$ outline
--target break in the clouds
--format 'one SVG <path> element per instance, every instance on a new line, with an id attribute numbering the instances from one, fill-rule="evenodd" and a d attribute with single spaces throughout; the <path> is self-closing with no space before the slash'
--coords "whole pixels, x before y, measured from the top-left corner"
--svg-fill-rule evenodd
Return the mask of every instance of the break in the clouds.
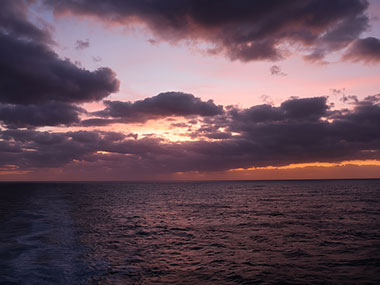
<path id="1" fill-rule="evenodd" d="M 335 109 L 327 101 L 327 97 L 303 98 L 290 98 L 278 106 L 267 105 L 259 105 L 244 109 L 232 106 L 226 107 L 223 113 L 218 112 L 206 117 L 202 117 L 202 112 L 198 113 L 198 128 L 190 121 L 187 126 L 192 126 L 192 131 L 187 134 L 197 140 L 179 142 L 156 138 L 143 137 L 138 139 L 136 135 L 101 131 L 43 132 L 35 130 L 4 130 L 0 132 L 1 142 L 0 148 L 1 153 L 0 166 L 4 168 L 11 164 L 21 170 L 34 171 L 41 168 L 71 168 L 80 165 L 81 169 L 102 176 L 102 169 L 108 169 L 114 179 L 132 178 L 142 172 L 147 175 L 155 173 L 169 173 L 189 171 L 220 171 L 237 168 L 242 168 L 287 165 L 293 163 L 318 162 L 336 162 L 355 159 L 377 159 L 380 151 L 380 134 L 378 130 L 380 115 L 379 95 L 375 95 L 356 102 L 353 109 Z M 171 117 L 172 111 L 165 114 Z"/>
<path id="2" fill-rule="evenodd" d="M 344 49 L 359 38 L 362 32 L 369 28 L 369 19 L 366 11 L 369 5 L 366 0 L 282 0 L 259 1 L 241 0 L 236 1 L 222 0 L 203 1 L 198 0 L 160 1 L 137 1 L 131 0 L 125 1 L 111 0 L 106 2 L 89 0 L 75 1 L 45 0 L 44 2 L 57 13 L 64 13 L 69 12 L 79 15 L 94 16 L 103 21 L 125 24 L 142 23 L 158 38 L 162 40 L 173 41 L 187 40 L 194 41 L 204 41 L 210 44 L 208 51 L 214 54 L 223 53 L 233 60 L 237 59 L 242 61 L 261 60 L 277 60 L 285 58 L 293 51 L 302 47 L 306 59 L 314 61 L 322 61 L 327 54 Z M 362 56 L 361 50 L 351 50 L 358 57 Z"/>

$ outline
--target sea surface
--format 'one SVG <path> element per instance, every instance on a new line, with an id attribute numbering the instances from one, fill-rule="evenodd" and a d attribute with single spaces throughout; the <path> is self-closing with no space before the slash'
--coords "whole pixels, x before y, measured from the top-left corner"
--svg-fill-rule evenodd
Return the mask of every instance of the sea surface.
<path id="1" fill-rule="evenodd" d="M 334 181 L 293 181 L 140 183 L 0 183 L 0 284 L 243 284 L 380 284 L 380 180 L 338 180 Z"/>

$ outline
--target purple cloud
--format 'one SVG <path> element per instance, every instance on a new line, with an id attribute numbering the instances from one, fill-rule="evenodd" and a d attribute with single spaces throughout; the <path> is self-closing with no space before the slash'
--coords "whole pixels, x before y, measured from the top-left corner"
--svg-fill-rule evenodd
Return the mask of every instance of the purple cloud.
<path id="1" fill-rule="evenodd" d="M 45 0 L 46 5 L 53 8 L 56 13 L 70 12 L 79 15 L 87 15 L 96 16 L 100 21 L 128 24 L 138 19 L 140 23 L 144 23 L 153 33 L 154 38 L 165 41 L 200 40 L 210 43 L 213 47 L 208 50 L 212 54 L 223 53 L 233 60 L 249 61 L 254 60 L 278 60 L 287 57 L 288 50 L 284 47 L 288 44 L 293 45 L 302 45 L 309 50 L 306 59 L 322 61 L 325 56 L 331 52 L 343 49 L 359 38 L 360 34 L 369 27 L 369 20 L 366 11 L 369 5 L 366 0 L 337 0 L 325 1 L 315 0 L 295 1 L 291 0 L 249 1 L 244 0 L 232 1 L 226 0 L 210 1 L 188 0 L 172 1 L 168 0 L 158 1 L 126 1 L 110 0 L 105 4 L 101 1 L 86 0 L 82 1 L 75 1 Z"/>

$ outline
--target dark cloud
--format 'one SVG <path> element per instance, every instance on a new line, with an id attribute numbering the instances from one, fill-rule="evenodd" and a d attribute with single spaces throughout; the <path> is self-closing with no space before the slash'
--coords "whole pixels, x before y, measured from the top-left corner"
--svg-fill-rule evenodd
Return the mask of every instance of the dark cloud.
<path id="1" fill-rule="evenodd" d="M 126 123 L 131 122 L 144 122 L 151 119 L 173 116 L 190 116 L 194 115 L 203 116 L 215 116 L 224 112 L 223 107 L 215 105 L 211 99 L 206 102 L 190 94 L 179 92 L 168 92 L 164 93 L 161 93 L 156 96 L 133 102 L 111 101 L 104 101 L 106 107 L 104 110 L 93 113 L 94 115 L 105 118 L 117 118 L 115 119 L 108 120 L 91 119 L 84 122 L 84 124 L 104 124 L 116 122 L 122 122 Z"/>
<path id="2" fill-rule="evenodd" d="M 81 125 L 84 127 L 99 126 L 106 126 L 115 123 L 122 123 L 122 121 L 121 120 L 107 119 L 95 118 L 91 118 L 93 119 L 86 119 L 81 122 Z"/>
<path id="3" fill-rule="evenodd" d="M 326 115 L 326 113 L 329 107 L 326 103 L 328 98 L 324 97 L 316 97 L 314 98 L 304 98 L 300 99 L 296 98 L 283 102 L 280 107 L 284 112 L 285 116 L 290 119 L 305 120 L 317 120 Z"/>
<path id="4" fill-rule="evenodd" d="M 71 125 L 80 121 L 79 114 L 86 111 L 71 104 L 100 100 L 118 90 L 119 82 L 115 77 L 114 72 L 108 68 L 100 68 L 95 71 L 90 71 L 79 67 L 67 59 L 63 61 L 50 47 L 55 44 L 50 35 L 51 28 L 39 18 L 33 19 L 38 25 L 29 20 L 29 6 L 36 2 L 25 0 L 5 0 L 1 2 L 0 19 L 0 123 L 10 128 L 18 128 L 46 126 Z M 82 48 L 88 43 L 78 41 Z"/>
<path id="5" fill-rule="evenodd" d="M 9 1 L 2 1 L 2 8 L 0 12 L 0 123 L 8 128 L 24 128 L 48 126 L 69 125 L 80 122 L 79 115 L 85 112 L 82 108 L 69 104 L 102 99 L 118 89 L 118 82 L 113 72 L 109 69 L 103 68 L 93 72 L 80 68 L 68 60 L 62 60 L 48 45 L 53 43 L 47 29 L 42 29 L 31 23 L 28 19 L 28 5 L 34 1 L 13 0 Z"/>
<path id="6" fill-rule="evenodd" d="M 380 62 L 380 40 L 376 38 L 372 37 L 368 37 L 368 38 L 356 40 L 349 48 L 348 50 L 343 57 L 343 58 L 347 60 L 358 61 L 363 61 L 369 63 L 375 63 Z"/>
<path id="7" fill-rule="evenodd" d="M 173 123 L 169 125 L 172 127 L 175 128 L 187 128 L 190 126 L 186 123 Z"/>
<path id="8" fill-rule="evenodd" d="M 346 103 L 352 103 L 357 104 L 359 102 L 359 98 L 358 100 L 357 96 L 353 95 L 346 95 L 344 93 L 340 99 L 341 102 Z"/>
<path id="9" fill-rule="evenodd" d="M 49 126 L 70 125 L 80 122 L 79 114 L 85 113 L 85 110 L 79 107 L 72 105 L 63 103 L 51 102 L 50 103 L 39 105 L 22 105 L 0 104 L 0 122 L 10 128 L 23 128 Z"/>
<path id="10" fill-rule="evenodd" d="M 8 35 L 0 35 L 0 102 L 19 104 L 31 104 L 44 103 L 49 101 L 72 102 L 84 102 L 100 100 L 112 93 L 118 91 L 119 82 L 115 77 L 114 72 L 108 68 L 101 68 L 92 72 L 78 67 L 68 60 L 61 60 L 56 53 L 46 46 L 38 43 L 21 40 L 13 38 Z"/>
<path id="11" fill-rule="evenodd" d="M 68 60 L 63 60 L 48 46 L 53 43 L 48 30 L 39 28 L 28 20 L 28 5 L 34 1 L 11 0 L 13 1 L 2 1 L 2 8 L 0 12 L 0 123 L 8 128 L 31 128 L 47 126 L 73 125 L 80 122 L 80 114 L 85 113 L 85 110 L 69 103 L 78 103 L 99 100 L 118 90 L 119 83 L 111 69 L 101 68 L 93 72 L 80 68 Z"/>
<path id="12" fill-rule="evenodd" d="M 85 49 L 90 47 L 90 44 L 89 39 L 85 39 L 87 40 L 77 40 L 75 44 L 75 49 L 80 50 Z"/>
<path id="13" fill-rule="evenodd" d="M 70 162 L 82 160 L 94 161 L 97 151 L 105 148 L 105 145 L 116 143 L 127 137 L 137 138 L 135 134 L 126 135 L 118 133 L 94 131 L 90 132 L 82 131 L 77 132 L 57 133 L 44 132 L 29 130 L 7 130 L 1 132 L 0 136 L 3 141 L 3 149 L 0 144 L 0 150 L 6 155 L 2 161 L 0 158 L 0 163 L 13 165 L 17 162 L 18 167 L 24 169 L 29 169 L 56 167 L 60 167 Z"/>
<path id="14" fill-rule="evenodd" d="M 379 104 L 380 102 L 380 94 L 375 94 L 377 95 L 372 95 L 365 97 L 364 102 L 372 104 Z"/>
<path id="15" fill-rule="evenodd" d="M 237 109 L 230 110 L 235 122 L 241 122 L 245 124 L 248 124 L 264 122 L 285 121 L 293 120 L 304 121 L 315 121 L 326 115 L 329 108 L 326 103 L 327 99 L 326 97 L 317 97 L 313 98 L 305 98 L 299 99 L 295 98 L 285 101 L 278 108 L 268 104 L 254 106 L 248 109 L 243 110 Z"/>
<path id="16" fill-rule="evenodd" d="M 333 110 L 324 97 L 298 99 L 292 98 L 284 102 L 279 106 L 264 105 L 254 106 L 248 109 L 229 108 L 227 112 L 214 116 L 199 119 L 200 127 L 190 134 L 198 140 L 192 141 L 175 142 L 153 137 L 138 138 L 136 134 L 124 134 L 115 132 L 85 131 L 59 133 L 43 132 L 32 130 L 6 130 L 0 132 L 0 166 L 15 165 L 21 170 L 34 170 L 40 168 L 58 167 L 71 169 L 77 167 L 98 175 L 104 174 L 105 169 L 109 169 L 116 179 L 132 179 L 141 172 L 147 175 L 189 171 L 221 171 L 230 169 L 266 166 L 280 166 L 292 163 L 318 162 L 334 162 L 357 159 L 378 159 L 380 154 L 380 134 L 378 126 L 380 116 L 379 95 L 373 95 L 355 103 L 352 110 Z"/>
<path id="17" fill-rule="evenodd" d="M 41 29 L 36 26 L 30 22 L 27 18 L 28 6 L 33 1 L 17 0 L 1 0 L 0 19 L 0 33 L 5 33 L 13 37 L 15 37 L 34 40 L 38 42 L 53 43 L 52 39 L 47 26 L 46 29 Z"/>
<path id="18" fill-rule="evenodd" d="M 231 133 L 227 132 L 216 132 L 212 133 L 208 133 L 205 135 L 207 138 L 214 139 L 219 139 L 217 140 L 223 139 L 227 139 L 232 137 Z"/>
<path id="19" fill-rule="evenodd" d="M 334 95 L 339 95 L 343 94 L 344 96 L 345 92 L 345 88 L 340 89 L 334 88 L 330 88 L 331 93 Z"/>
<path id="20" fill-rule="evenodd" d="M 90 0 L 76 1 L 44 0 L 46 4 L 53 8 L 56 13 L 70 12 L 75 14 L 96 16 L 103 21 L 109 21 L 124 24 L 136 22 L 143 23 L 153 32 L 155 39 L 172 41 L 187 40 L 203 40 L 211 44 L 209 52 L 213 54 L 224 53 L 232 59 L 238 59 L 243 61 L 258 60 L 277 60 L 288 56 L 289 52 L 286 45 L 302 46 L 310 52 L 307 58 L 313 60 L 323 60 L 324 56 L 330 52 L 343 49 L 359 37 L 362 32 L 368 28 L 368 19 L 366 12 L 369 3 L 365 0 L 306 0 L 302 1 L 286 0 L 255 1 L 245 0 L 232 1 L 228 0 L 216 0 L 208 1 L 198 0 L 160 1 L 112 0 L 107 2 Z"/>

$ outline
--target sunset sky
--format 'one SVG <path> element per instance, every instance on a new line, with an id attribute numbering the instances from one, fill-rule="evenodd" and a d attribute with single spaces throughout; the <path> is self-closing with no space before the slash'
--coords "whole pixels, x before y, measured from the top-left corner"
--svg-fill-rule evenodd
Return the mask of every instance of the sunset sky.
<path id="1" fill-rule="evenodd" d="M 144 180 L 269 179 L 380 178 L 380 0 L 272 0 L 268 1 L 236 0 L 65 0 L 1 0 L 0 20 L 0 180 L 60 180 Z"/>

